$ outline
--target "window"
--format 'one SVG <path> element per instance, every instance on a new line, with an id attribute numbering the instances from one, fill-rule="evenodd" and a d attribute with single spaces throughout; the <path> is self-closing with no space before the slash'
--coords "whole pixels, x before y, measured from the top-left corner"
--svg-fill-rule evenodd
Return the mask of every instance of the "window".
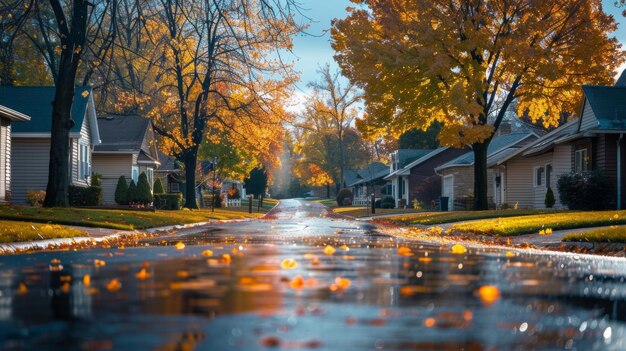
<path id="1" fill-rule="evenodd" d="M 135 166 L 133 166 L 132 169 L 131 179 L 135 182 L 135 185 L 138 181 L 139 173 L 139 168 Z"/>
<path id="2" fill-rule="evenodd" d="M 79 144 L 79 158 L 78 162 L 79 174 L 79 180 L 85 180 L 90 176 L 91 170 L 89 147 L 89 145 Z"/>
<path id="3" fill-rule="evenodd" d="M 543 167 L 537 166 L 539 167 L 534 167 L 534 187 L 541 186 L 542 184 L 544 169 Z"/>
<path id="4" fill-rule="evenodd" d="M 547 164 L 545 167 L 545 173 L 546 179 L 545 184 L 546 188 L 552 187 L 551 186 L 551 182 L 552 166 L 551 164 Z"/>
<path id="5" fill-rule="evenodd" d="M 179 183 L 173 182 L 174 183 L 170 183 L 170 187 L 169 192 L 174 192 L 172 193 L 180 192 L 180 190 Z"/>
<path id="6" fill-rule="evenodd" d="M 589 168 L 589 159 L 587 149 L 581 149 L 575 151 L 575 172 L 577 173 L 587 171 Z"/>
<path id="7" fill-rule="evenodd" d="M 154 175 L 152 167 L 147 169 L 147 174 L 148 182 L 150 186 L 151 190 L 152 189 L 154 182 Z"/>

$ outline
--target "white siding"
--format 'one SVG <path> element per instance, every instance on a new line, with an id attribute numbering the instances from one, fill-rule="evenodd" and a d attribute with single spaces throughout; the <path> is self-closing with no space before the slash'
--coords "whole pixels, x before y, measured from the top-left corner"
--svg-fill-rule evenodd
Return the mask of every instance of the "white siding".
<path id="1" fill-rule="evenodd" d="M 47 183 L 49 161 L 50 145 L 50 139 L 12 138 L 12 167 L 11 171 L 12 185 L 12 194 L 13 192 L 12 202 L 18 204 L 22 204 L 26 203 L 26 193 L 30 190 L 45 190 Z"/>
<path id="2" fill-rule="evenodd" d="M 79 150 L 80 144 L 87 145 L 89 146 L 89 153 L 90 151 L 89 159 L 92 160 L 93 153 L 91 154 L 92 147 L 91 146 L 90 125 L 88 116 L 84 117 L 83 124 L 81 127 L 80 135 L 80 139 L 72 139 L 72 160 L 71 158 L 72 168 L 71 177 L 73 185 L 84 186 L 88 186 L 90 177 L 85 180 L 79 179 L 80 155 Z M 92 162 L 92 168 L 93 166 L 93 160 Z"/>
<path id="3" fill-rule="evenodd" d="M 103 203 L 106 205 L 111 205 L 115 204 L 115 191 L 119 177 L 123 175 L 126 177 L 127 182 L 129 182 L 131 178 L 132 159 L 134 158 L 129 154 L 93 154 L 93 155 L 92 165 L 93 172 L 102 175 L 102 183 Z"/>
<path id="4" fill-rule="evenodd" d="M 7 190 L 10 190 L 10 155 L 11 151 L 10 128 L 10 123 L 8 120 L 0 119 L 0 203 L 4 202 L 6 199 L 5 195 Z"/>
<path id="5" fill-rule="evenodd" d="M 512 206 L 517 204 L 519 208 L 532 208 L 534 203 L 533 180 L 533 166 L 532 159 L 520 157 L 516 157 L 506 162 L 505 191 L 505 202 Z"/>
<path id="6" fill-rule="evenodd" d="M 535 167 L 544 167 L 544 171 L 542 177 L 541 186 L 533 186 L 533 208 L 541 209 L 545 207 L 545 197 L 547 190 L 545 182 L 545 175 L 546 177 L 545 166 L 548 164 L 553 164 L 553 157 L 551 152 L 531 158 L 532 162 L 531 173 L 530 181 L 533 182 L 534 180 L 534 171 Z M 552 183 L 554 183 L 555 176 L 552 174 Z M 553 186 L 553 192 L 556 192 L 556 188 Z"/>
<path id="7" fill-rule="evenodd" d="M 557 184 L 559 176 L 570 173 L 572 170 L 572 149 L 571 145 L 567 144 L 565 145 L 556 145 L 554 150 L 553 157 L 553 164 L 552 189 L 554 193 L 556 202 L 555 203 L 555 208 L 564 208 L 565 206 L 561 204 L 560 199 L 558 192 Z"/>
<path id="8" fill-rule="evenodd" d="M 580 129 L 581 131 L 596 127 L 598 126 L 598 121 L 587 99 L 585 99 L 585 103 L 581 122 L 581 127 Z"/>

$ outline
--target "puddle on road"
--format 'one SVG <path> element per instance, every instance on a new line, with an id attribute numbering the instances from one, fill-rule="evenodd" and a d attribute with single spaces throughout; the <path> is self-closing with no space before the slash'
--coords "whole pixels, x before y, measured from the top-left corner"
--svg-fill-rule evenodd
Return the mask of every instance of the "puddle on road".
<path id="1" fill-rule="evenodd" d="M 602 258 L 567 258 L 562 255 L 518 255 L 497 251 L 452 254 L 448 248 L 426 247 L 383 238 L 361 237 L 357 239 L 337 236 L 331 239 L 317 237 L 283 245 L 267 244 L 224 244 L 172 246 L 48 253 L 3 257 L 0 263 L 0 349 L 15 350 L 207 350 L 308 349 L 339 350 L 443 350 L 612 349 L 625 349 L 626 292 L 624 285 L 624 263 Z"/>

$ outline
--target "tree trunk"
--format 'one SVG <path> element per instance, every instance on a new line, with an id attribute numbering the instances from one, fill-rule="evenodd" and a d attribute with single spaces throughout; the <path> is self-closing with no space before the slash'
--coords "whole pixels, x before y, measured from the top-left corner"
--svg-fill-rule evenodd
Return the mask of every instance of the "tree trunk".
<path id="1" fill-rule="evenodd" d="M 487 164 L 487 150 L 491 139 L 487 139 L 481 143 L 472 144 L 472 148 L 474 153 L 474 199 L 473 210 L 488 210 L 488 187 Z"/>
<path id="2" fill-rule="evenodd" d="M 196 177 L 197 153 L 197 148 L 198 147 L 186 150 L 183 153 L 183 162 L 185 166 L 185 202 L 184 207 L 190 209 L 196 209 L 198 208 L 195 189 Z"/>
<path id="3" fill-rule="evenodd" d="M 68 200 L 68 190 L 70 182 L 70 131 L 75 122 L 71 119 L 71 111 L 74 95 L 74 87 L 73 80 L 61 74 L 56 86 L 53 104 L 50 149 L 48 181 L 46 191 L 46 196 L 44 202 L 44 207 L 66 207 L 69 205 Z M 64 72 L 62 67 L 60 72 Z"/>

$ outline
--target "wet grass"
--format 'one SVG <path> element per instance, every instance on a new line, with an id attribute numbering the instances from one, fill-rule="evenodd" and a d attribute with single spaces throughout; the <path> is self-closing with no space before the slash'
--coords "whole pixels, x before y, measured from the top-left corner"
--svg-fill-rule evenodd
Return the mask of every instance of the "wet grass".
<path id="1" fill-rule="evenodd" d="M 385 209 L 377 208 L 375 214 L 371 214 L 371 210 L 367 207 L 361 206 L 352 206 L 348 207 L 337 207 L 333 208 L 333 212 L 344 215 L 351 216 L 357 218 L 373 216 L 387 215 L 398 214 L 404 214 L 417 213 L 424 212 L 424 210 L 408 209 Z"/>
<path id="2" fill-rule="evenodd" d="M 611 227 L 607 228 L 603 228 L 576 233 L 566 234 L 562 239 L 563 242 L 591 242 L 614 243 L 626 243 L 626 227 Z"/>
<path id="3" fill-rule="evenodd" d="M 535 215 L 543 213 L 555 214 L 555 211 L 537 210 L 510 210 L 468 211 L 440 212 L 425 212 L 385 219 L 386 220 L 397 224 L 408 225 L 429 225 L 449 223 L 464 221 L 497 218 L 513 217 L 522 216 Z"/>
<path id="4" fill-rule="evenodd" d="M 461 232 L 473 234 L 508 236 L 537 233 L 548 230 L 554 231 L 558 230 L 626 224 L 626 211 L 582 211 L 578 212 L 568 212 L 546 213 L 539 215 L 533 215 L 518 217 L 502 218 L 490 219 L 467 223 L 463 223 L 452 226 L 451 231 L 456 232 Z"/>
<path id="5" fill-rule="evenodd" d="M 248 218 L 258 218 L 265 212 L 248 214 L 246 208 L 215 209 L 212 213 L 210 209 L 170 211 L 146 211 L 111 209 L 55 208 L 41 208 L 0 206 L 0 219 L 5 220 L 20 221 L 78 226 L 124 230 L 144 229 L 148 228 L 202 222 L 210 220 L 230 220 Z"/>
<path id="6" fill-rule="evenodd" d="M 81 236 L 85 236 L 88 234 L 75 228 L 71 228 L 59 225 L 35 223 L 31 222 L 9 221 L 4 220 L 0 222 L 0 243 L 5 243 L 31 241 L 38 240 L 62 238 L 68 238 Z"/>
<path id="7" fill-rule="evenodd" d="M 332 198 L 328 199 L 322 199 L 306 200 L 309 201 L 319 203 L 329 207 L 337 207 L 337 203 L 336 199 Z"/>

